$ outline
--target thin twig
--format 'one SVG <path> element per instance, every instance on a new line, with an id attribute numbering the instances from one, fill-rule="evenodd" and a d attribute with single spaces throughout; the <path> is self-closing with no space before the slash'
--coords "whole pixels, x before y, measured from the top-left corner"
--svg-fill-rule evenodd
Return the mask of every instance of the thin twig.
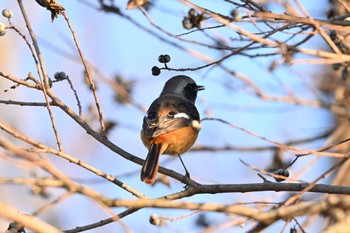
<path id="1" fill-rule="evenodd" d="M 28 229 L 34 232 L 41 233 L 63 233 L 59 229 L 33 216 L 22 214 L 21 211 L 5 203 L 1 202 L 0 203 L 0 216 L 1 216 L 8 219 L 8 220 L 15 221 L 22 224 Z"/>
<path id="2" fill-rule="evenodd" d="M 34 216 L 37 216 L 48 210 L 57 204 L 70 197 L 75 193 L 71 192 L 68 192 L 61 195 L 57 198 L 51 201 L 43 206 L 39 208 L 30 215 Z"/>
<path id="3" fill-rule="evenodd" d="M 117 185 L 125 190 L 129 192 L 133 195 L 140 198 L 145 198 L 145 195 L 128 185 L 120 181 L 113 176 L 106 174 L 100 170 L 88 164 L 81 160 L 75 158 L 61 151 L 55 150 L 43 144 L 28 137 L 23 134 L 12 128 L 8 125 L 0 121 L 0 129 L 27 143 L 28 143 L 38 149 L 33 148 L 29 151 L 40 153 L 51 153 L 78 165 L 86 169 L 107 180 Z"/>
<path id="4" fill-rule="evenodd" d="M 102 134 L 104 135 L 105 133 L 105 125 L 104 123 L 102 110 L 100 105 L 96 91 L 96 88 L 91 76 L 90 71 L 88 67 L 82 52 L 76 36 L 72 26 L 68 17 L 65 12 L 66 11 L 61 12 L 61 13 L 64 17 L 72 34 L 75 44 L 82 62 L 86 73 L 87 78 L 89 82 L 93 94 L 94 100 L 95 98 L 95 103 L 99 117 L 99 120 Z"/>
<path id="5" fill-rule="evenodd" d="M 323 179 L 337 168 L 346 162 L 350 158 L 348 153 L 347 157 L 340 160 L 336 163 L 330 168 L 328 169 L 322 174 L 318 177 L 306 187 L 300 192 L 293 196 L 288 199 L 284 204 L 285 207 L 294 203 L 301 198 L 304 194 L 310 190 L 322 179 Z"/>
<path id="6" fill-rule="evenodd" d="M 344 157 L 344 155 L 339 153 L 321 152 L 317 150 L 307 150 L 295 147 L 289 146 L 284 144 L 267 138 L 256 134 L 248 130 L 219 118 L 204 118 L 200 121 L 206 121 L 208 120 L 213 121 L 217 121 L 223 123 L 246 133 L 250 135 L 265 141 L 274 145 L 282 149 L 294 151 L 303 151 L 302 153 L 316 154 L 320 156 L 340 157 Z"/>
<path id="7" fill-rule="evenodd" d="M 27 102 L 21 101 L 5 100 L 0 100 L 1 105 L 2 104 L 11 105 L 28 106 L 34 106 L 45 107 L 47 106 L 46 103 L 40 102 Z M 53 106 L 57 106 L 54 102 L 50 102 L 50 105 Z"/>
<path id="8" fill-rule="evenodd" d="M 82 117 L 83 117 L 82 110 L 81 101 L 80 103 L 79 97 L 76 90 L 75 89 L 72 82 L 69 77 L 70 76 L 67 76 L 67 80 L 73 92 L 77 102 L 79 112 L 79 116 Z"/>

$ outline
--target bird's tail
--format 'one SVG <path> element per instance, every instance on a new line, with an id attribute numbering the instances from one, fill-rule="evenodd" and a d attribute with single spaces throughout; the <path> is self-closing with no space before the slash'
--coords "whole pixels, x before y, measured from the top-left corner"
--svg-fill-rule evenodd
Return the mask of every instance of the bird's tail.
<path id="1" fill-rule="evenodd" d="M 161 152 L 162 144 L 151 144 L 147 157 L 142 167 L 141 172 L 141 180 L 146 183 L 149 184 L 153 184 L 156 178 L 159 166 L 159 158 L 161 154 Z"/>

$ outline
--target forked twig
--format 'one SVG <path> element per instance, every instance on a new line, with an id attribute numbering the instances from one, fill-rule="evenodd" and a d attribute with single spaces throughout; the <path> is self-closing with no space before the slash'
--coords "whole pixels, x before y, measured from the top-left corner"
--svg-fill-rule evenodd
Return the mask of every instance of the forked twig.
<path id="1" fill-rule="evenodd" d="M 68 17 L 65 12 L 66 11 L 61 12 L 61 13 L 65 19 L 72 34 L 73 38 L 74 41 L 80 57 L 84 67 L 88 81 L 92 91 L 94 99 L 95 99 L 95 103 L 99 117 L 100 127 L 101 125 L 101 131 L 103 135 L 105 132 L 105 125 L 104 123 L 102 110 L 100 105 L 98 97 L 96 92 L 96 88 L 91 76 L 91 75 L 84 57 L 79 44 L 76 36 L 72 26 Z"/>

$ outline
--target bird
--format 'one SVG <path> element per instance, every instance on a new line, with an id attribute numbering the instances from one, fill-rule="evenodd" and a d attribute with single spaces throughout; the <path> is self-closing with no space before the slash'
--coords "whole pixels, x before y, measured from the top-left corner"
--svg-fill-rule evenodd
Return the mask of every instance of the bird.
<path id="1" fill-rule="evenodd" d="M 159 167 L 159 159 L 161 154 L 177 155 L 184 167 L 186 172 L 186 176 L 189 177 L 189 173 L 184 164 L 180 156 L 182 154 L 189 150 L 196 140 L 201 127 L 200 122 L 200 116 L 195 104 L 198 91 L 204 90 L 204 86 L 197 85 L 193 79 L 184 75 L 178 75 L 169 79 L 165 84 L 161 92 L 160 96 L 153 101 L 143 119 L 141 134 L 141 138 L 143 143 L 148 150 L 148 153 L 141 170 L 141 180 L 147 184 L 154 184 Z"/>

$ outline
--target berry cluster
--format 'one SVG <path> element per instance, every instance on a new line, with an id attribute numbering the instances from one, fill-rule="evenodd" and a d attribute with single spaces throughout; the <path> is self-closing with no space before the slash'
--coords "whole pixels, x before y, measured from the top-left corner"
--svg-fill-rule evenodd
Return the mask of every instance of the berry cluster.
<path id="1" fill-rule="evenodd" d="M 286 169 L 279 169 L 273 173 L 278 176 L 274 177 L 274 179 L 277 181 L 275 182 L 280 182 L 285 181 L 288 176 L 289 178 L 289 171 Z"/>
<path id="2" fill-rule="evenodd" d="M 169 63 L 171 59 L 171 57 L 167 54 L 163 54 L 165 55 L 159 55 L 158 60 L 161 64 L 162 62 L 167 70 L 168 67 L 167 66 L 167 63 Z M 152 75 L 157 76 L 161 73 L 161 68 L 160 68 L 157 66 L 153 66 L 152 69 Z"/>
<path id="3" fill-rule="evenodd" d="M 8 9 L 4 9 L 2 12 L 2 15 L 6 18 L 10 19 L 13 15 L 13 12 L 12 11 Z M 6 27 L 4 23 L 0 22 L 0 36 L 4 36 L 6 33 Z"/>
<path id="4" fill-rule="evenodd" d="M 183 27 L 186 29 L 199 28 L 201 23 L 205 18 L 203 13 L 198 13 L 195 9 L 191 8 L 188 12 L 187 17 L 186 15 L 182 21 Z"/>
<path id="5" fill-rule="evenodd" d="M 347 35 L 342 35 L 337 33 L 336 31 L 332 30 L 329 35 L 331 39 L 341 52 L 345 54 L 350 54 L 350 48 L 349 43 L 350 37 Z M 336 63 L 332 65 L 333 70 L 337 71 L 338 70 L 342 67 L 343 68 L 341 74 L 342 79 L 345 80 L 347 79 L 349 75 L 348 68 L 348 64 L 346 63 Z"/>
<path id="6" fill-rule="evenodd" d="M 54 79 L 57 81 L 61 81 L 67 79 L 67 74 L 66 73 L 62 71 L 63 72 L 56 72 L 54 75 Z"/>

